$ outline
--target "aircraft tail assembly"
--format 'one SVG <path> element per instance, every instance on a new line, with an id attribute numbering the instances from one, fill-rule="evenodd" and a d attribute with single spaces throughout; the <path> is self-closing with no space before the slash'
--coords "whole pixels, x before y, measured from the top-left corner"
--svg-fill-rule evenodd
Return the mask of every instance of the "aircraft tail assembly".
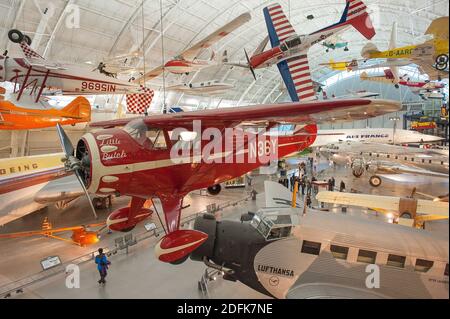
<path id="1" fill-rule="evenodd" d="M 372 39 L 375 35 L 375 30 L 373 26 L 369 15 L 367 11 L 367 8 L 363 1 L 357 0 L 348 0 L 343 14 L 339 23 L 337 24 L 347 24 L 351 25 L 363 35 L 366 39 Z"/>
<path id="2" fill-rule="evenodd" d="M 86 98 L 82 97 L 78 97 L 75 99 L 62 110 L 64 112 L 69 116 L 73 118 L 87 120 L 85 121 L 90 121 L 91 117 L 91 106 L 89 102 Z"/>

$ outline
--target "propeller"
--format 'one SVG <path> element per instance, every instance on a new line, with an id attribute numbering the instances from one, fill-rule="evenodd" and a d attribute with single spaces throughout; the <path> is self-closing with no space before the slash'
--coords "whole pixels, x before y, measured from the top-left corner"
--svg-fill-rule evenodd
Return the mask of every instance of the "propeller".
<path id="1" fill-rule="evenodd" d="M 257 80 L 254 68 L 251 66 L 251 62 L 247 52 L 244 48 L 244 51 L 245 55 L 248 65 L 249 68 L 252 73 L 253 77 L 254 77 L 255 81 Z"/>
<path id="2" fill-rule="evenodd" d="M 62 147 L 64 151 L 65 157 L 63 160 L 65 167 L 67 171 L 73 171 L 77 178 L 87 198 L 91 208 L 93 214 L 96 220 L 98 218 L 96 212 L 89 194 L 83 181 L 81 174 L 83 169 L 82 162 L 74 156 L 74 148 L 70 140 L 65 132 L 59 123 L 57 125 L 57 130 L 60 142 Z"/>

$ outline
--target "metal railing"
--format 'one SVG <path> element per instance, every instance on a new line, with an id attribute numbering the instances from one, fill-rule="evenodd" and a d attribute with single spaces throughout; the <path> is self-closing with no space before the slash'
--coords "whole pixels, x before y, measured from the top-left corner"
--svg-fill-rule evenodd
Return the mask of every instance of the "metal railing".
<path id="1" fill-rule="evenodd" d="M 94 258 L 96 251 L 76 258 L 61 264 L 53 268 L 28 276 L 24 278 L 7 284 L 0 287 L 0 298 L 7 298 L 11 297 L 15 294 L 23 293 L 24 289 L 30 286 L 48 279 L 52 277 L 66 272 L 66 267 L 69 265 L 77 265 L 79 266 L 88 262 L 91 262 Z M 146 240 L 156 238 L 164 233 L 164 229 L 160 226 L 151 231 L 147 231 L 140 233 L 135 236 L 137 243 L 140 243 Z M 215 212 L 219 212 L 229 207 L 238 205 L 251 199 L 250 195 L 235 201 L 230 201 L 217 205 Z M 197 213 L 181 219 L 180 224 L 182 228 L 188 225 L 198 217 L 208 213 L 206 209 Z M 112 247 L 105 247 L 104 250 L 109 257 L 115 255 L 120 250 L 116 246 Z"/>

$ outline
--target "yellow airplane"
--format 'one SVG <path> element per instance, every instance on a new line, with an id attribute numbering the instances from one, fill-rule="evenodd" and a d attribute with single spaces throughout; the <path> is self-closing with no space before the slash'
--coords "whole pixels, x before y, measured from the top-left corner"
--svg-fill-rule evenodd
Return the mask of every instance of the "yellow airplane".
<path id="1" fill-rule="evenodd" d="M 421 44 L 408 46 L 397 48 L 391 48 L 385 51 L 379 51 L 377 47 L 372 43 L 368 43 L 362 50 L 361 55 L 366 61 L 370 59 L 388 59 L 388 61 L 392 59 L 407 59 L 412 63 L 416 64 L 421 68 L 423 72 L 429 75 L 430 79 L 439 79 L 442 77 L 443 71 L 447 70 L 449 65 L 449 17 L 445 16 L 434 20 L 425 32 L 426 35 L 432 35 L 433 39 L 427 41 Z"/>

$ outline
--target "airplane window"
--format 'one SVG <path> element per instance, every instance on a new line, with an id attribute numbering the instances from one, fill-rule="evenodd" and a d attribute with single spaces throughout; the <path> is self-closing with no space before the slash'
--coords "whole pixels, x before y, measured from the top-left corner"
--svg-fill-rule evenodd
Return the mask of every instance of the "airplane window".
<path id="1" fill-rule="evenodd" d="M 143 145 L 147 138 L 146 134 L 148 129 L 147 125 L 145 124 L 143 120 L 140 119 L 129 122 L 124 128 L 124 132 L 125 131 L 134 139 L 140 144 Z"/>
<path id="2" fill-rule="evenodd" d="M 263 221 L 261 221 L 258 226 L 257 229 L 264 237 L 267 237 L 268 231 L 269 233 L 269 226 Z"/>
<path id="3" fill-rule="evenodd" d="M 426 273 L 427 272 L 433 267 L 434 262 L 422 259 L 418 259 L 416 260 L 415 271 L 420 272 Z"/>
<path id="4" fill-rule="evenodd" d="M 286 41 L 286 44 L 288 48 L 292 48 L 297 46 L 301 44 L 301 40 L 300 37 L 297 37 L 291 40 Z"/>
<path id="5" fill-rule="evenodd" d="M 281 232 L 282 228 L 271 227 L 273 228 L 271 229 L 268 238 L 267 236 L 267 240 L 272 240 L 281 238 Z"/>
<path id="6" fill-rule="evenodd" d="M 404 256 L 399 256 L 390 254 L 388 257 L 387 264 L 389 266 L 400 268 L 404 268 L 405 266 L 406 257 Z"/>
<path id="7" fill-rule="evenodd" d="M 429 160 L 429 164 L 432 164 L 432 160 Z"/>
<path id="8" fill-rule="evenodd" d="M 448 277 L 449 275 L 449 265 L 447 262 L 445 269 L 444 275 Z"/>
<path id="9" fill-rule="evenodd" d="M 348 254 L 349 248 L 335 245 L 331 245 L 330 248 L 332 254 L 334 258 L 339 259 L 346 260 L 348 256 Z"/>
<path id="10" fill-rule="evenodd" d="M 304 253 L 314 255 L 320 255 L 321 243 L 313 242 L 304 240 L 303 243 L 301 252 Z"/>
<path id="11" fill-rule="evenodd" d="M 147 141 L 145 143 L 147 144 L 143 146 L 145 146 L 149 148 L 156 149 L 167 149 L 167 146 L 163 131 L 158 129 L 151 129 L 146 132 Z"/>
<path id="12" fill-rule="evenodd" d="M 364 250 L 360 250 L 358 256 L 357 261 L 363 263 L 371 264 L 375 264 L 377 253 L 372 251 Z"/>

